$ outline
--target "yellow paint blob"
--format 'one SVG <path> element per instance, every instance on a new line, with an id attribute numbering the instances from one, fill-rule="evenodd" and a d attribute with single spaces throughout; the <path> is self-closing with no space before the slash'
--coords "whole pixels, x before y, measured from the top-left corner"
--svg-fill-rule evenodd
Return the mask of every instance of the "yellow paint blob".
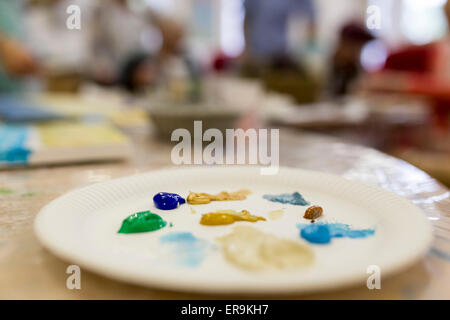
<path id="1" fill-rule="evenodd" d="M 201 204 L 206 204 L 212 201 L 226 201 L 241 200 L 245 200 L 247 196 L 251 193 L 249 190 L 240 190 L 233 192 L 227 192 L 223 191 L 217 194 L 200 193 L 190 192 L 187 198 L 187 202 L 194 205 Z"/>
<path id="2" fill-rule="evenodd" d="M 271 220 L 277 220 L 283 216 L 284 212 L 284 210 L 280 210 L 282 209 L 278 210 L 275 210 L 268 212 L 268 215 Z"/>
<path id="3" fill-rule="evenodd" d="M 191 214 L 195 214 L 196 212 L 196 210 L 192 207 L 190 207 L 190 210 Z"/>
<path id="4" fill-rule="evenodd" d="M 251 271 L 256 271 L 274 269 L 293 269 L 300 268 L 311 265 L 314 261 L 314 252 L 308 247 L 295 241 L 280 238 L 274 235 L 263 232 L 251 226 L 237 226 L 233 228 L 233 232 L 221 237 L 217 239 L 222 245 L 222 251 L 226 260 L 232 264 L 240 268 Z"/>
<path id="5" fill-rule="evenodd" d="M 267 220 L 263 217 L 251 215 L 249 211 L 245 210 L 238 212 L 234 210 L 220 210 L 210 213 L 204 214 L 200 220 L 200 224 L 205 225 L 226 225 L 231 224 L 237 221 L 241 221 L 256 222 L 260 220 L 263 221 Z"/>

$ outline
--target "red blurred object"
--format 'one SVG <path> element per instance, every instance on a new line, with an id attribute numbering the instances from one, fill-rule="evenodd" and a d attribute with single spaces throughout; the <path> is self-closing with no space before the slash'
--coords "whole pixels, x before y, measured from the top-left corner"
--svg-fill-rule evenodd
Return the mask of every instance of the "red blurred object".
<path id="1" fill-rule="evenodd" d="M 214 56 L 212 60 L 212 69 L 218 72 L 226 70 L 230 67 L 231 63 L 232 65 L 233 58 L 229 56 L 222 52 L 217 52 Z"/>
<path id="2" fill-rule="evenodd" d="M 434 122 L 438 127 L 445 128 L 449 128 L 448 120 L 450 113 L 450 83 L 442 79 L 435 74 L 438 69 L 445 67 L 435 64 L 439 63 L 440 51 L 439 43 L 435 43 L 423 46 L 412 46 L 393 53 L 387 59 L 383 70 L 394 71 L 410 72 L 409 78 L 406 88 L 404 88 L 407 93 L 422 95 L 430 98 L 432 106 L 434 110 Z"/>
<path id="3" fill-rule="evenodd" d="M 387 70 L 404 71 L 408 71 L 422 73 L 432 72 L 432 61 L 436 54 L 436 47 L 432 45 L 428 45 L 424 46 L 412 46 L 390 54 L 386 61 L 384 69 Z"/>

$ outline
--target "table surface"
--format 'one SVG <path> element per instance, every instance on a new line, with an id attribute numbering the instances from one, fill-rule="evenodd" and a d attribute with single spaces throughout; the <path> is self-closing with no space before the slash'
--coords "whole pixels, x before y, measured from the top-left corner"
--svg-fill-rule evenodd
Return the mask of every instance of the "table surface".
<path id="1" fill-rule="evenodd" d="M 172 145 L 156 140 L 147 130 L 135 130 L 132 134 L 135 150 L 133 158 L 129 162 L 75 165 L 19 169 L 0 171 L 0 299 L 173 299 L 250 298 L 237 296 L 205 296 L 189 293 L 164 291 L 121 283 L 82 269 L 80 290 L 70 290 L 66 288 L 66 269 L 72 262 L 61 260 L 42 247 L 33 233 L 33 221 L 40 209 L 50 201 L 72 189 L 107 180 L 157 169 L 171 165 L 170 156 Z M 450 299 L 450 192 L 427 174 L 404 162 L 368 148 L 347 144 L 329 137 L 309 134 L 282 128 L 280 132 L 280 165 L 317 170 L 337 174 L 347 178 L 379 186 L 409 199 L 424 210 L 434 226 L 435 241 L 431 250 L 422 260 L 398 274 L 385 279 L 382 274 L 381 290 L 370 290 L 365 287 L 353 287 L 337 291 L 298 296 L 261 296 L 257 298 L 372 299 Z"/>

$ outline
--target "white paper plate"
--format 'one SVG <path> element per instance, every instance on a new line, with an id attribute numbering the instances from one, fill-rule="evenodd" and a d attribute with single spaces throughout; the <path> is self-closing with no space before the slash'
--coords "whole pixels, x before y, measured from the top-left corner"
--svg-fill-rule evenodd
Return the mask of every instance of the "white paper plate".
<path id="1" fill-rule="evenodd" d="M 380 267 L 382 278 L 407 266 L 421 257 L 429 247 L 432 237 L 431 226 L 423 212 L 406 200 L 387 191 L 327 174 L 296 169 L 281 168 L 277 175 L 269 176 L 260 175 L 259 167 L 235 167 L 179 169 L 156 171 L 97 184 L 73 191 L 55 200 L 42 209 L 35 222 L 35 230 L 41 243 L 53 253 L 69 262 L 111 278 L 136 284 L 174 290 L 210 293 L 234 293 L 257 294 L 292 293 L 322 290 L 366 282 L 368 265 L 376 265 Z M 216 238 L 229 232 L 238 224 L 249 224 L 266 232 L 307 244 L 300 236 L 296 224 L 309 222 L 302 218 L 305 207 L 273 203 L 262 198 L 262 194 L 290 193 L 297 190 L 312 204 L 323 206 L 324 212 L 323 221 L 348 223 L 355 228 L 376 228 L 375 235 L 364 239 L 335 238 L 330 245 L 310 245 L 315 253 L 316 261 L 312 267 L 289 271 L 276 271 L 252 273 L 236 268 L 224 259 Z M 167 258 L 159 243 L 160 236 L 175 231 L 188 231 L 215 244 L 199 267 L 192 268 L 180 266 Z M 243 188 L 250 189 L 253 193 L 244 201 L 213 202 L 209 204 L 193 206 L 197 213 L 193 214 L 187 204 L 170 211 L 159 210 L 154 207 L 152 199 L 154 194 L 161 191 L 178 193 L 185 197 L 190 190 L 197 192 L 214 192 L 239 190 Z M 285 213 L 279 220 L 253 223 L 241 222 L 226 226 L 203 226 L 199 224 L 201 214 L 219 209 L 246 209 L 254 214 L 268 217 L 268 211 L 285 208 Z M 136 211 L 150 210 L 161 215 L 172 226 L 153 232 L 126 235 L 117 233 L 124 218 Z"/>

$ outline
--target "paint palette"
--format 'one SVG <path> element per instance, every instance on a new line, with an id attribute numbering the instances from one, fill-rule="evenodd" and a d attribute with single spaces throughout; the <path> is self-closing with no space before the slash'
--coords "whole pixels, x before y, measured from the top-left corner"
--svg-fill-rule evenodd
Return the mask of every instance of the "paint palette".
<path id="1" fill-rule="evenodd" d="M 125 160 L 131 156 L 131 144 L 127 137 L 112 126 L 105 123 L 86 123 L 57 121 L 36 125 L 20 125 L 0 124 L 0 167 L 29 166 L 86 162 L 106 160 Z"/>
<path id="2" fill-rule="evenodd" d="M 92 185 L 72 192 L 55 200 L 42 209 L 35 222 L 35 229 L 40 242 L 56 255 L 81 267 L 115 279 L 146 286 L 207 293 L 240 293 L 267 294 L 317 291 L 366 282 L 368 267 L 375 265 L 379 267 L 383 277 L 399 270 L 420 258 L 426 251 L 432 239 L 430 223 L 422 212 L 408 201 L 387 191 L 331 175 L 297 169 L 281 168 L 277 175 L 260 175 L 260 167 L 224 167 L 162 170 Z M 298 192 L 312 205 L 321 205 L 324 214 L 315 223 L 327 223 L 338 228 L 329 244 L 309 243 L 299 235 L 310 221 L 302 217 L 307 207 L 270 201 L 262 197 L 267 194 L 283 194 Z M 153 196 L 161 191 L 174 193 L 186 197 L 190 191 L 215 193 L 247 189 L 252 192 L 245 200 L 231 201 L 213 201 L 207 204 L 193 205 L 186 203 L 173 210 L 161 210 L 154 207 Z M 159 216 L 166 222 L 159 230 L 129 234 L 117 233 L 124 219 L 134 213 L 149 211 Z M 266 219 L 254 222 L 238 221 L 228 225 L 212 226 L 199 224 L 203 214 L 220 210 L 248 211 Z M 255 256 L 264 259 L 269 268 L 260 268 L 253 263 Z M 356 230 L 373 230 L 368 237 L 355 237 Z M 280 253 L 296 249 L 296 256 L 288 258 Z M 247 237 L 243 232 L 251 232 L 258 246 Z M 230 260 L 230 251 L 239 261 Z M 348 232 L 348 237 L 340 236 L 339 232 Z M 266 246 L 271 241 L 276 246 Z"/>

